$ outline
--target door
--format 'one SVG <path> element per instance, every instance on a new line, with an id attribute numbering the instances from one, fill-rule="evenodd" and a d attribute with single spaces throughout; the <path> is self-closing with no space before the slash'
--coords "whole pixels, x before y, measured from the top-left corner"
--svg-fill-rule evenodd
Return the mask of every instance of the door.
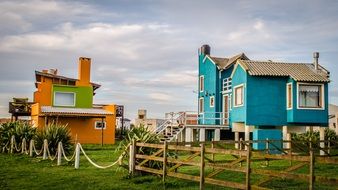
<path id="1" fill-rule="evenodd" d="M 223 95 L 223 114 L 222 112 L 223 116 L 223 125 L 228 125 L 229 117 L 229 96 L 227 95 Z"/>

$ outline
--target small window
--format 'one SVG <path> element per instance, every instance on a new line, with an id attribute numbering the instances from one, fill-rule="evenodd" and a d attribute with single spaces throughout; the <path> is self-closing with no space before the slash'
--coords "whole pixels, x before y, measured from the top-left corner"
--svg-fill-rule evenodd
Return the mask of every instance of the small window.
<path id="1" fill-rule="evenodd" d="M 200 92 L 203 92 L 204 90 L 204 77 L 202 74 L 199 79 L 199 88 Z"/>
<path id="2" fill-rule="evenodd" d="M 54 106 L 69 106 L 74 107 L 75 105 L 75 93 L 71 92 L 55 92 L 54 95 Z"/>
<path id="3" fill-rule="evenodd" d="M 235 95 L 234 93 L 234 107 L 242 106 L 243 104 L 243 85 L 239 86 L 234 88 Z"/>
<path id="4" fill-rule="evenodd" d="M 210 99 L 210 107 L 214 107 L 214 96 L 211 96 Z"/>
<path id="5" fill-rule="evenodd" d="M 300 84 L 299 86 L 299 90 L 298 94 L 299 98 L 299 107 L 302 108 L 322 108 L 322 86 L 320 85 L 310 85 Z"/>
<path id="6" fill-rule="evenodd" d="M 203 113 L 204 111 L 204 98 L 200 98 L 199 101 L 199 113 Z"/>
<path id="7" fill-rule="evenodd" d="M 95 129 L 106 129 L 106 122 L 99 121 L 95 121 Z"/>
<path id="8" fill-rule="evenodd" d="M 288 83 L 287 86 L 287 109 L 292 109 L 292 93 L 293 95 L 292 90 L 292 83 Z"/>

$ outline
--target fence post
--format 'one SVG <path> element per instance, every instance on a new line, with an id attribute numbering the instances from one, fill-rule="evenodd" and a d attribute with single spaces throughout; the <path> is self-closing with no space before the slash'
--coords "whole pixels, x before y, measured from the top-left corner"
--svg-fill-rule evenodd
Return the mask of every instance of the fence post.
<path id="1" fill-rule="evenodd" d="M 24 138 L 22 139 L 21 148 L 21 153 L 24 154 L 26 147 L 26 139 Z"/>
<path id="2" fill-rule="evenodd" d="M 314 160 L 315 158 L 314 153 L 312 147 L 312 142 L 310 142 L 310 156 L 309 171 L 310 172 L 309 175 L 309 190 L 313 190 L 314 188 L 314 164 L 315 160 Z"/>
<path id="3" fill-rule="evenodd" d="M 76 144 L 75 157 L 75 169 L 79 169 L 80 157 L 80 147 L 79 143 Z"/>
<path id="4" fill-rule="evenodd" d="M 201 146 L 201 147 L 200 158 L 201 156 L 200 165 L 200 190 L 204 190 L 204 184 L 205 180 L 204 177 L 205 179 L 204 173 L 205 165 L 204 161 L 205 149 L 205 144 L 203 143 L 199 145 Z"/>
<path id="5" fill-rule="evenodd" d="M 240 138 L 239 149 L 239 150 L 243 150 L 243 142 L 242 138 Z M 242 160 L 240 163 L 240 167 L 242 167 Z M 240 158 L 242 158 L 242 155 L 240 155 Z"/>
<path id="6" fill-rule="evenodd" d="M 167 149 L 168 151 L 167 147 L 168 149 L 167 141 L 164 141 L 163 148 L 163 180 L 162 178 L 163 183 L 165 182 L 165 178 L 167 174 Z"/>
<path id="7" fill-rule="evenodd" d="M 251 152 L 251 147 L 249 143 L 247 145 L 246 143 L 247 150 L 247 154 L 246 163 L 247 161 L 246 165 L 247 163 L 246 168 L 246 189 L 249 190 L 251 189 L 250 184 L 250 172 L 251 174 L 250 168 Z"/>
<path id="8" fill-rule="evenodd" d="M 289 163 L 291 167 L 292 165 L 292 149 L 293 145 L 292 147 L 292 142 L 291 138 L 288 138 L 289 142 L 289 149 L 288 153 L 290 157 L 290 162 Z"/>
<path id="9" fill-rule="evenodd" d="M 57 155 L 57 165 L 60 166 L 61 165 L 62 151 L 61 150 L 62 146 L 62 142 L 61 141 L 58 143 L 58 147 L 57 152 L 58 150 Z"/>
<path id="10" fill-rule="evenodd" d="M 32 138 L 30 141 L 29 149 L 29 153 L 30 157 L 33 157 L 33 149 L 34 141 Z"/>
<path id="11" fill-rule="evenodd" d="M 132 144 L 130 145 L 129 160 L 129 173 L 130 175 L 134 175 L 135 171 L 135 156 L 136 148 L 136 144 L 135 140 L 132 140 Z"/>
<path id="12" fill-rule="evenodd" d="M 43 142 L 44 142 L 43 145 L 43 160 L 47 159 L 47 149 L 48 143 L 46 138 Z"/>
<path id="13" fill-rule="evenodd" d="M 331 153 L 330 148 L 331 150 L 331 146 L 330 143 L 331 139 L 329 139 L 328 142 L 327 147 L 327 151 L 329 155 Z"/>
<path id="14" fill-rule="evenodd" d="M 213 137 L 211 143 L 211 148 L 214 149 L 214 142 L 215 144 Z M 214 153 L 212 153 L 211 157 L 212 159 L 213 164 L 214 162 Z M 213 168 L 214 170 L 214 167 Z"/>
<path id="15" fill-rule="evenodd" d="M 14 149 L 14 142 L 15 138 L 14 134 L 11 138 L 10 151 L 11 155 L 13 153 Z"/>
<path id="16" fill-rule="evenodd" d="M 269 154 L 269 140 L 270 139 L 266 138 L 266 154 Z M 266 158 L 266 166 L 269 166 L 269 160 L 270 159 Z"/>

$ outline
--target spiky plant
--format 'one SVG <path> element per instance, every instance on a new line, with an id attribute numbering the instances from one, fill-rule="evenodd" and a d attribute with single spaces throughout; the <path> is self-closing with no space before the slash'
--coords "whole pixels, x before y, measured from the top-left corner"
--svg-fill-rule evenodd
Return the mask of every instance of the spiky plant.
<path id="1" fill-rule="evenodd" d="M 39 131 L 37 135 L 36 142 L 37 140 L 37 146 L 41 148 L 43 147 L 43 141 L 46 139 L 48 142 L 48 146 L 51 154 L 55 154 L 57 150 L 58 144 L 60 142 L 62 142 L 63 147 L 66 153 L 68 153 L 72 150 L 73 146 L 71 139 L 71 134 L 69 128 L 65 125 L 60 124 L 52 122 L 53 123 L 48 124 L 44 129 Z"/>

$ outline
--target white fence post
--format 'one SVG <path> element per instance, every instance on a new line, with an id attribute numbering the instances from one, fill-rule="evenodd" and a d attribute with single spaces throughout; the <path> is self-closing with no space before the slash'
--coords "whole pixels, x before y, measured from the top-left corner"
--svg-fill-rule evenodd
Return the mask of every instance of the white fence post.
<path id="1" fill-rule="evenodd" d="M 14 150 L 14 144 L 15 136 L 12 136 L 11 138 L 10 151 L 11 155 L 12 154 Z"/>
<path id="2" fill-rule="evenodd" d="M 46 160 L 47 158 L 47 148 L 48 144 L 47 139 L 45 139 L 43 145 L 43 160 Z"/>
<path id="3" fill-rule="evenodd" d="M 30 141 L 29 149 L 29 153 L 30 157 L 33 157 L 33 149 L 34 141 L 32 138 Z"/>
<path id="4" fill-rule="evenodd" d="M 75 152 L 76 150 L 75 156 L 75 169 L 78 169 L 79 168 L 80 158 L 80 147 L 79 143 L 77 143 L 76 148 Z"/>
<path id="5" fill-rule="evenodd" d="M 57 165 L 60 166 L 61 165 L 62 151 L 61 150 L 62 146 L 62 142 L 61 141 L 58 143 L 58 147 L 57 152 L 58 150 L 57 155 Z"/>
<path id="6" fill-rule="evenodd" d="M 21 146 L 21 153 L 24 154 L 26 149 L 26 140 L 27 139 L 23 138 Z"/>

